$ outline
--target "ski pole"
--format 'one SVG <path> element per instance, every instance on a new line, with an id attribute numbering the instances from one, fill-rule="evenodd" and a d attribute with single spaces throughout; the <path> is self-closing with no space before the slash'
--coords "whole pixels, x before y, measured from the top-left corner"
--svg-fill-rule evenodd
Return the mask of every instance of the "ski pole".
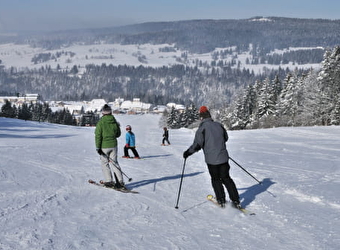
<path id="1" fill-rule="evenodd" d="M 125 172 L 124 173 L 120 167 L 115 166 L 116 165 L 112 158 L 105 154 L 104 154 L 109 160 L 117 169 L 119 169 L 120 172 L 126 177 L 127 177 L 129 182 L 133 181 L 132 180 L 132 178 L 130 178 Z"/>
<path id="2" fill-rule="evenodd" d="M 236 161 L 230 157 L 228 158 L 231 160 L 239 167 L 249 175 L 253 178 L 260 184 L 263 184 L 261 182 L 252 175 L 238 163 Z"/>
<path id="3" fill-rule="evenodd" d="M 175 207 L 176 209 L 180 208 L 178 206 L 180 195 L 182 184 L 183 179 L 184 175 L 185 166 L 186 162 L 186 157 L 183 164 L 183 165 L 181 177 L 179 189 L 178 193 L 177 202 Z"/>

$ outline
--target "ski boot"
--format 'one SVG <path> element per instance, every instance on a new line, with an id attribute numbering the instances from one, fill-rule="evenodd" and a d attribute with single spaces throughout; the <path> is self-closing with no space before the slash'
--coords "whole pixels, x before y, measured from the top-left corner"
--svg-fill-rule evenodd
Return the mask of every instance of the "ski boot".
<path id="1" fill-rule="evenodd" d="M 243 209 L 242 208 L 239 201 L 232 201 L 232 206 L 235 208 L 241 210 L 239 209 Z"/>

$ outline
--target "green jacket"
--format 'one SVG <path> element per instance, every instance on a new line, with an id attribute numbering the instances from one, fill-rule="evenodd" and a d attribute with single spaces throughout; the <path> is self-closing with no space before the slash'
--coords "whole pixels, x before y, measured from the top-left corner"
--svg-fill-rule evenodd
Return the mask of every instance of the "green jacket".
<path id="1" fill-rule="evenodd" d="M 96 126 L 95 133 L 95 141 L 96 147 L 97 149 L 102 148 L 110 148 L 117 147 L 117 139 L 121 134 L 119 123 L 118 123 L 113 115 L 104 115 L 99 121 Z"/>

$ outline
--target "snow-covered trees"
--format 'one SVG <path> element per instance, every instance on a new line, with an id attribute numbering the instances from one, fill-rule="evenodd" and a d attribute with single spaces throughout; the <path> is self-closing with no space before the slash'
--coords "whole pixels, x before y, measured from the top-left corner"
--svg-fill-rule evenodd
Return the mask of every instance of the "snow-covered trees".
<path id="1" fill-rule="evenodd" d="M 10 101 L 6 100 L 4 105 L 1 108 L 1 113 L 0 115 L 4 117 L 11 118 L 17 117 L 16 116 L 16 107 L 12 105 Z"/>
<path id="2" fill-rule="evenodd" d="M 339 125 L 339 119 L 337 119 L 339 111 L 340 85 L 340 46 L 338 46 L 331 51 L 327 51 L 324 59 L 322 63 L 322 70 L 320 71 L 318 79 L 321 85 L 321 91 L 323 99 L 323 107 L 326 112 L 324 121 L 326 125 L 330 124 Z"/>
<path id="3" fill-rule="evenodd" d="M 5 104 L 1 108 L 0 116 L 5 117 L 12 118 L 16 118 L 25 120 L 29 120 L 41 122 L 46 122 L 62 124 L 67 125 L 78 125 L 74 117 L 68 110 L 64 109 L 61 111 L 52 112 L 52 111 L 47 103 L 29 103 L 31 104 L 24 103 L 17 108 L 14 104 L 13 106 L 10 101 L 6 100 Z"/>
<path id="4" fill-rule="evenodd" d="M 268 78 L 263 81 L 258 81 L 253 85 L 246 88 L 236 100 L 235 104 L 228 108 L 228 122 L 226 118 L 224 124 L 231 129 L 238 129 L 264 127 L 287 126 L 333 125 L 340 125 L 340 48 L 339 46 L 325 53 L 320 72 L 317 74 L 312 70 L 306 75 L 298 75 L 298 72 L 289 73 L 282 83 L 276 76 L 271 82 Z"/>
<path id="5" fill-rule="evenodd" d="M 170 128 L 175 129 L 189 126 L 199 119 L 198 111 L 195 105 L 191 104 L 183 111 L 176 110 L 174 106 L 172 107 L 170 113 L 166 112 L 165 114 L 167 117 L 167 124 Z"/>

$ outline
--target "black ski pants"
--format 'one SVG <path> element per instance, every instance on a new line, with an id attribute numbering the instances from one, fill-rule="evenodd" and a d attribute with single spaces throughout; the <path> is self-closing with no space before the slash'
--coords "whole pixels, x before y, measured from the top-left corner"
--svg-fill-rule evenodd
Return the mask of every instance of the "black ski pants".
<path id="1" fill-rule="evenodd" d="M 228 162 L 225 163 L 217 165 L 212 165 L 208 164 L 209 174 L 210 172 L 212 186 L 214 190 L 215 194 L 217 200 L 221 202 L 225 202 L 225 193 L 223 185 L 225 186 L 228 192 L 230 200 L 232 201 L 239 202 L 239 195 L 235 184 L 229 174 L 230 166 Z"/>
<path id="2" fill-rule="evenodd" d="M 125 157 L 129 157 L 129 155 L 128 150 L 131 149 L 135 157 L 139 157 L 139 155 L 136 149 L 134 148 L 136 147 L 128 147 L 124 146 L 124 155 Z"/>
<path id="3" fill-rule="evenodd" d="M 170 146 L 170 141 L 169 143 L 168 137 L 164 137 L 162 141 L 162 144 L 165 144 L 166 141 Z"/>

